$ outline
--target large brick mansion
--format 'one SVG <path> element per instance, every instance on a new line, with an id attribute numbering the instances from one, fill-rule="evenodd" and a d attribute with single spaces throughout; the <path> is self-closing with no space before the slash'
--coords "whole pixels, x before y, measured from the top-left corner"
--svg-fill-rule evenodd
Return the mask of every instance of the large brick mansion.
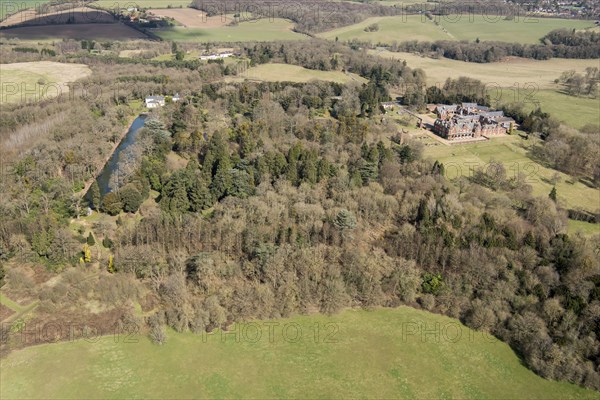
<path id="1" fill-rule="evenodd" d="M 475 103 L 463 103 L 459 105 L 437 105 L 434 110 L 438 117 L 433 126 L 433 132 L 442 137 L 449 140 L 457 140 L 501 135 L 511 131 L 515 122 L 512 118 L 504 116 L 503 111 L 492 111 L 489 107 L 481 106 Z"/>

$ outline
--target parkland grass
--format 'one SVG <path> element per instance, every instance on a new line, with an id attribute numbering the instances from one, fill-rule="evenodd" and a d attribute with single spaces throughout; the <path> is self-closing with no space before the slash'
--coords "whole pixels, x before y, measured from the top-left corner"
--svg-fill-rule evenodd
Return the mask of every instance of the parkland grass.
<path id="1" fill-rule="evenodd" d="M 583 221 L 569 220 L 568 223 L 568 232 L 571 234 L 581 233 L 585 236 L 600 235 L 600 224 L 596 224 Z"/>
<path id="2" fill-rule="evenodd" d="M 106 9 L 114 9 L 128 7 L 135 7 L 139 9 L 149 9 L 156 8 L 154 9 L 171 8 L 186 8 L 193 2 L 190 0 L 132 0 L 128 1 L 106 0 L 99 0 L 92 3 L 91 4 L 99 8 Z"/>
<path id="3" fill-rule="evenodd" d="M 436 16 L 431 21 L 423 15 L 410 15 L 387 17 L 373 17 L 356 24 L 339 28 L 322 33 L 317 36 L 328 39 L 350 40 L 356 39 L 373 43 L 390 43 L 414 40 L 425 41 L 448 40 L 466 40 L 473 41 L 478 38 L 483 41 L 497 41 L 527 43 L 537 43 L 547 33 L 555 29 L 565 28 L 570 29 L 586 29 L 594 26 L 593 21 L 546 18 L 528 18 L 522 17 L 511 20 L 506 20 L 502 17 L 464 14 L 460 15 Z M 372 32 L 366 32 L 365 28 L 373 24 L 378 24 L 379 30 Z"/>
<path id="4" fill-rule="evenodd" d="M 153 345 L 144 337 L 107 336 L 97 339 L 36 346 L 13 352 L 0 363 L 0 397 L 5 398 L 180 398 L 428 398 L 599 399 L 598 393 L 568 383 L 545 380 L 526 368 L 508 345 L 492 337 L 471 330 L 450 318 L 405 307 L 396 309 L 350 310 L 331 317 L 316 315 L 271 321 L 272 326 L 257 320 L 254 325 L 242 324 L 230 328 L 229 335 L 218 332 L 205 336 L 168 332 L 168 342 L 161 346 Z"/>
<path id="5" fill-rule="evenodd" d="M 308 69 L 300 66 L 285 64 L 272 63 L 268 64 L 263 64 L 250 68 L 238 76 L 226 78 L 227 81 L 242 81 L 246 79 L 250 80 L 267 81 L 277 81 L 298 82 L 302 83 L 314 80 L 329 81 L 335 82 L 343 84 L 352 82 L 367 83 L 366 79 L 352 73 L 346 73 L 339 71 L 321 71 Z"/>
<path id="6" fill-rule="evenodd" d="M 527 84 L 533 83 L 540 89 L 557 89 L 558 87 L 554 82 L 564 71 L 573 70 L 579 73 L 585 73 L 586 67 L 598 67 L 598 60 L 584 59 L 567 59 L 555 58 L 547 60 L 538 60 L 515 57 L 508 57 L 504 60 L 490 63 L 474 63 L 444 58 L 436 59 L 416 54 L 403 52 L 393 52 L 383 49 L 369 50 L 369 53 L 381 57 L 401 61 L 406 61 L 408 66 L 414 69 L 421 68 L 427 72 L 427 82 L 428 86 L 443 85 L 446 79 L 464 76 L 479 80 L 490 85 L 505 88 L 519 86 L 523 87 Z"/>
<path id="7" fill-rule="evenodd" d="M 538 107 L 552 116 L 568 125 L 576 128 L 580 128 L 588 124 L 596 126 L 600 126 L 600 98 L 578 97 L 568 95 L 557 90 L 537 90 L 528 93 L 524 90 L 520 90 L 522 95 L 520 99 L 523 103 L 525 109 L 529 111 L 533 110 Z M 515 90 L 503 90 L 493 103 L 498 104 L 515 102 Z"/>
<path id="8" fill-rule="evenodd" d="M 544 166 L 528 157 L 528 152 L 531 146 L 535 144 L 536 139 L 525 140 L 516 135 L 493 138 L 485 142 L 447 146 L 443 145 L 433 146 L 425 146 L 425 156 L 445 164 L 447 177 L 453 179 L 463 176 L 471 176 L 474 168 L 484 168 L 493 160 L 504 165 L 508 178 L 517 177 L 519 173 L 524 174 L 527 184 L 531 185 L 533 194 L 537 196 L 548 196 L 554 185 L 551 182 L 554 175 L 558 174 L 559 179 L 555 186 L 557 190 L 559 205 L 568 208 L 580 207 L 591 212 L 596 212 L 600 207 L 600 190 L 589 187 L 566 174 Z"/>

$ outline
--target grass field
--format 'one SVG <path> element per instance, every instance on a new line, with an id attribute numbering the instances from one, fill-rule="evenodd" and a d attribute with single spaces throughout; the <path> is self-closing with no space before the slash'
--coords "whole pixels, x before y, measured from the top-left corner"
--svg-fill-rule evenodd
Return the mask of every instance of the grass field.
<path id="1" fill-rule="evenodd" d="M 596 126 L 600 126 L 600 99 L 596 99 L 570 96 L 555 90 L 541 90 L 528 94 L 527 91 L 521 90 L 520 93 L 526 96 L 526 98 L 533 101 L 524 101 L 525 109 L 532 110 L 539 106 L 543 111 L 548 113 L 559 120 L 572 127 L 579 128 L 587 124 L 591 124 Z M 503 90 L 500 95 L 494 103 L 498 104 L 503 102 L 510 103 L 515 101 L 515 90 Z"/>
<path id="2" fill-rule="evenodd" d="M 560 179 L 556 186 L 560 206 L 571 208 L 579 207 L 592 212 L 597 211 L 600 207 L 600 190 L 591 188 L 578 181 L 573 182 L 571 177 L 565 174 L 543 166 L 531 160 L 527 155 L 529 147 L 534 143 L 534 139 L 524 140 L 516 135 L 494 138 L 488 141 L 475 144 L 469 144 L 446 146 L 442 145 L 425 147 L 425 156 L 441 162 L 446 166 L 447 177 L 451 179 L 461 176 L 468 176 L 472 174 L 471 167 L 485 167 L 492 160 L 503 163 L 508 177 L 515 177 L 519 173 L 525 174 L 527 183 L 532 186 L 533 194 L 537 196 L 548 196 L 553 186 L 550 181 L 554 174 L 558 173 Z"/>
<path id="3" fill-rule="evenodd" d="M 521 18 L 510 21 L 477 15 L 452 15 L 444 17 L 437 16 L 433 22 L 424 16 L 410 15 L 408 16 L 380 17 L 369 18 L 359 23 L 325 32 L 318 35 L 323 38 L 345 40 L 357 39 L 377 43 L 388 43 L 412 40 L 426 41 L 445 40 L 490 40 L 525 43 L 539 43 L 539 39 L 553 29 L 566 28 L 584 29 L 593 26 L 593 21 L 542 18 L 532 19 Z M 379 30 L 374 32 L 364 32 L 365 27 L 375 23 L 379 24 Z M 439 22 L 437 26 L 434 22 Z"/>
<path id="4" fill-rule="evenodd" d="M 228 81 L 242 81 L 246 79 L 252 80 L 269 81 L 307 82 L 314 80 L 330 81 L 345 84 L 353 81 L 361 83 L 367 82 L 367 80 L 355 74 L 350 73 L 346 74 L 340 71 L 320 71 L 307 69 L 299 66 L 294 65 L 271 63 L 273 64 L 262 64 L 258 66 L 250 68 L 244 73 L 234 77 L 229 77 L 225 79 Z"/>
<path id="5" fill-rule="evenodd" d="M 96 7 L 107 9 L 124 8 L 135 7 L 139 9 L 147 9 L 156 8 L 158 9 L 171 7 L 174 8 L 185 8 L 191 4 L 192 0 L 133 0 L 125 2 L 114 0 L 99 0 L 92 3 Z"/>
<path id="6" fill-rule="evenodd" d="M 568 229 L 569 233 L 574 234 L 578 232 L 582 233 L 584 235 L 595 235 L 600 234 L 600 224 L 595 224 L 581 221 L 569 220 L 568 223 Z"/>
<path id="7" fill-rule="evenodd" d="M 50 98 L 69 91 L 67 84 L 69 82 L 74 82 L 90 75 L 91 71 L 88 66 L 81 64 L 72 64 L 44 61 L 32 62 L 5 64 L 0 64 L 0 104 L 5 103 L 14 103 L 40 100 Z"/>
<path id="8" fill-rule="evenodd" d="M 511 57 L 503 61 L 488 63 L 471 63 L 445 58 L 435 59 L 411 53 L 399 52 L 392 52 L 383 49 L 369 50 L 369 53 L 385 58 L 406 61 L 408 66 L 412 68 L 423 68 L 427 74 L 427 82 L 428 86 L 443 85 L 447 78 L 455 78 L 459 76 L 467 76 L 498 87 L 515 87 L 516 84 L 523 88 L 525 84 L 534 83 L 539 89 L 554 89 L 558 87 L 554 82 L 564 71 L 573 70 L 580 73 L 584 73 L 587 67 L 599 67 L 598 60 L 563 59 L 555 58 L 548 60 L 539 60 Z"/>
<path id="9" fill-rule="evenodd" d="M 263 321 L 232 327 L 228 336 L 217 332 L 204 338 L 198 335 L 169 333 L 169 341 L 163 346 L 152 345 L 146 338 L 131 337 L 134 342 L 126 343 L 124 337 L 104 337 L 95 342 L 82 341 L 37 346 L 14 352 L 0 362 L 0 397 L 5 398 L 179 398 L 404 398 L 427 399 L 440 398 L 483 399 L 487 398 L 534 399 L 599 399 L 599 394 L 570 384 L 547 381 L 525 368 L 511 349 L 497 339 L 470 330 L 453 319 L 405 307 L 397 309 L 380 309 L 372 311 L 347 311 L 331 317 L 315 315 L 273 321 L 270 329 Z M 435 332 L 423 336 L 425 329 Z"/>
<path id="10" fill-rule="evenodd" d="M 8 1 L 0 1 L 0 20 L 4 18 L 7 15 L 11 15 L 17 12 L 22 11 L 29 8 L 38 7 L 43 4 L 49 2 L 49 0 L 28 0 Z"/>
<path id="11" fill-rule="evenodd" d="M 309 37 L 292 31 L 293 25 L 290 21 L 278 18 L 271 21 L 267 19 L 262 19 L 250 22 L 242 22 L 235 26 L 226 26 L 207 29 L 178 27 L 152 30 L 154 33 L 165 40 L 171 40 L 189 42 L 216 42 L 220 41 L 227 42 L 260 41 L 285 40 L 299 40 L 306 39 Z"/>

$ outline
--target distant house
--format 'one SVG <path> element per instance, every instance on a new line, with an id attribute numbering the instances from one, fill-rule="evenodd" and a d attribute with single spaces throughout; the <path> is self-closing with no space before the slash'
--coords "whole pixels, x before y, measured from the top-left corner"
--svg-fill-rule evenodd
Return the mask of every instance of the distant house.
<path id="1" fill-rule="evenodd" d="M 234 52 L 223 52 L 219 53 L 205 54 L 200 56 L 200 60 L 213 60 L 222 59 L 234 56 Z"/>
<path id="2" fill-rule="evenodd" d="M 147 108 L 154 108 L 161 107 L 165 105 L 165 97 L 163 96 L 149 96 L 145 98 L 145 103 Z"/>
<path id="3" fill-rule="evenodd" d="M 164 106 L 166 103 L 166 98 L 169 96 L 149 96 L 145 98 L 145 103 L 147 108 L 155 108 Z M 171 97 L 170 98 L 172 102 L 177 102 L 182 100 L 182 97 L 177 93 Z"/>

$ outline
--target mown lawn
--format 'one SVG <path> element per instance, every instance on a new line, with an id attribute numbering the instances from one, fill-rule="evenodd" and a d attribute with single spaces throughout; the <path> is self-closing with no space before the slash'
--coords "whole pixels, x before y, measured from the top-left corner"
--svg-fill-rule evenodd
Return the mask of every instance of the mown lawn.
<path id="1" fill-rule="evenodd" d="M 266 19 L 261 19 L 254 21 L 241 22 L 236 26 L 227 26 L 204 29 L 198 28 L 194 28 L 176 27 L 152 30 L 154 33 L 165 40 L 170 40 L 188 42 L 233 42 L 256 41 L 291 40 L 302 40 L 309 37 L 292 31 L 293 25 L 290 21 L 277 18 L 272 20 Z"/>
<path id="2" fill-rule="evenodd" d="M 168 342 L 162 346 L 153 345 L 144 337 L 103 337 L 96 341 L 79 341 L 33 347 L 11 353 L 0 365 L 0 394 L 2 398 L 179 398 L 365 398 L 558 399 L 599 399 L 599 394 L 571 384 L 547 381 L 537 376 L 523 365 L 509 346 L 492 337 L 471 330 L 452 319 L 405 307 L 395 309 L 379 309 L 372 311 L 347 311 L 331 317 L 316 315 L 271 321 L 273 326 L 258 320 L 254 325 L 241 324 L 231 329 L 235 334 L 223 335 L 219 332 L 205 336 L 169 332 Z"/>
<path id="3" fill-rule="evenodd" d="M 521 173 L 526 176 L 526 182 L 532 186 L 533 194 L 537 196 L 547 196 L 552 189 L 551 179 L 556 172 L 560 178 L 556 186 L 560 206 L 571 208 L 580 207 L 593 213 L 600 208 L 600 190 L 591 188 L 578 181 L 574 181 L 570 176 L 539 164 L 528 157 L 528 149 L 535 143 L 535 139 L 525 140 L 516 135 L 503 137 L 495 138 L 488 141 L 475 144 L 467 144 L 447 146 L 442 145 L 425 147 L 425 156 L 444 163 L 447 177 L 451 179 L 461 176 L 469 176 L 473 173 L 471 168 L 486 167 L 491 160 L 502 163 L 506 170 L 508 177 L 514 177 Z"/>

